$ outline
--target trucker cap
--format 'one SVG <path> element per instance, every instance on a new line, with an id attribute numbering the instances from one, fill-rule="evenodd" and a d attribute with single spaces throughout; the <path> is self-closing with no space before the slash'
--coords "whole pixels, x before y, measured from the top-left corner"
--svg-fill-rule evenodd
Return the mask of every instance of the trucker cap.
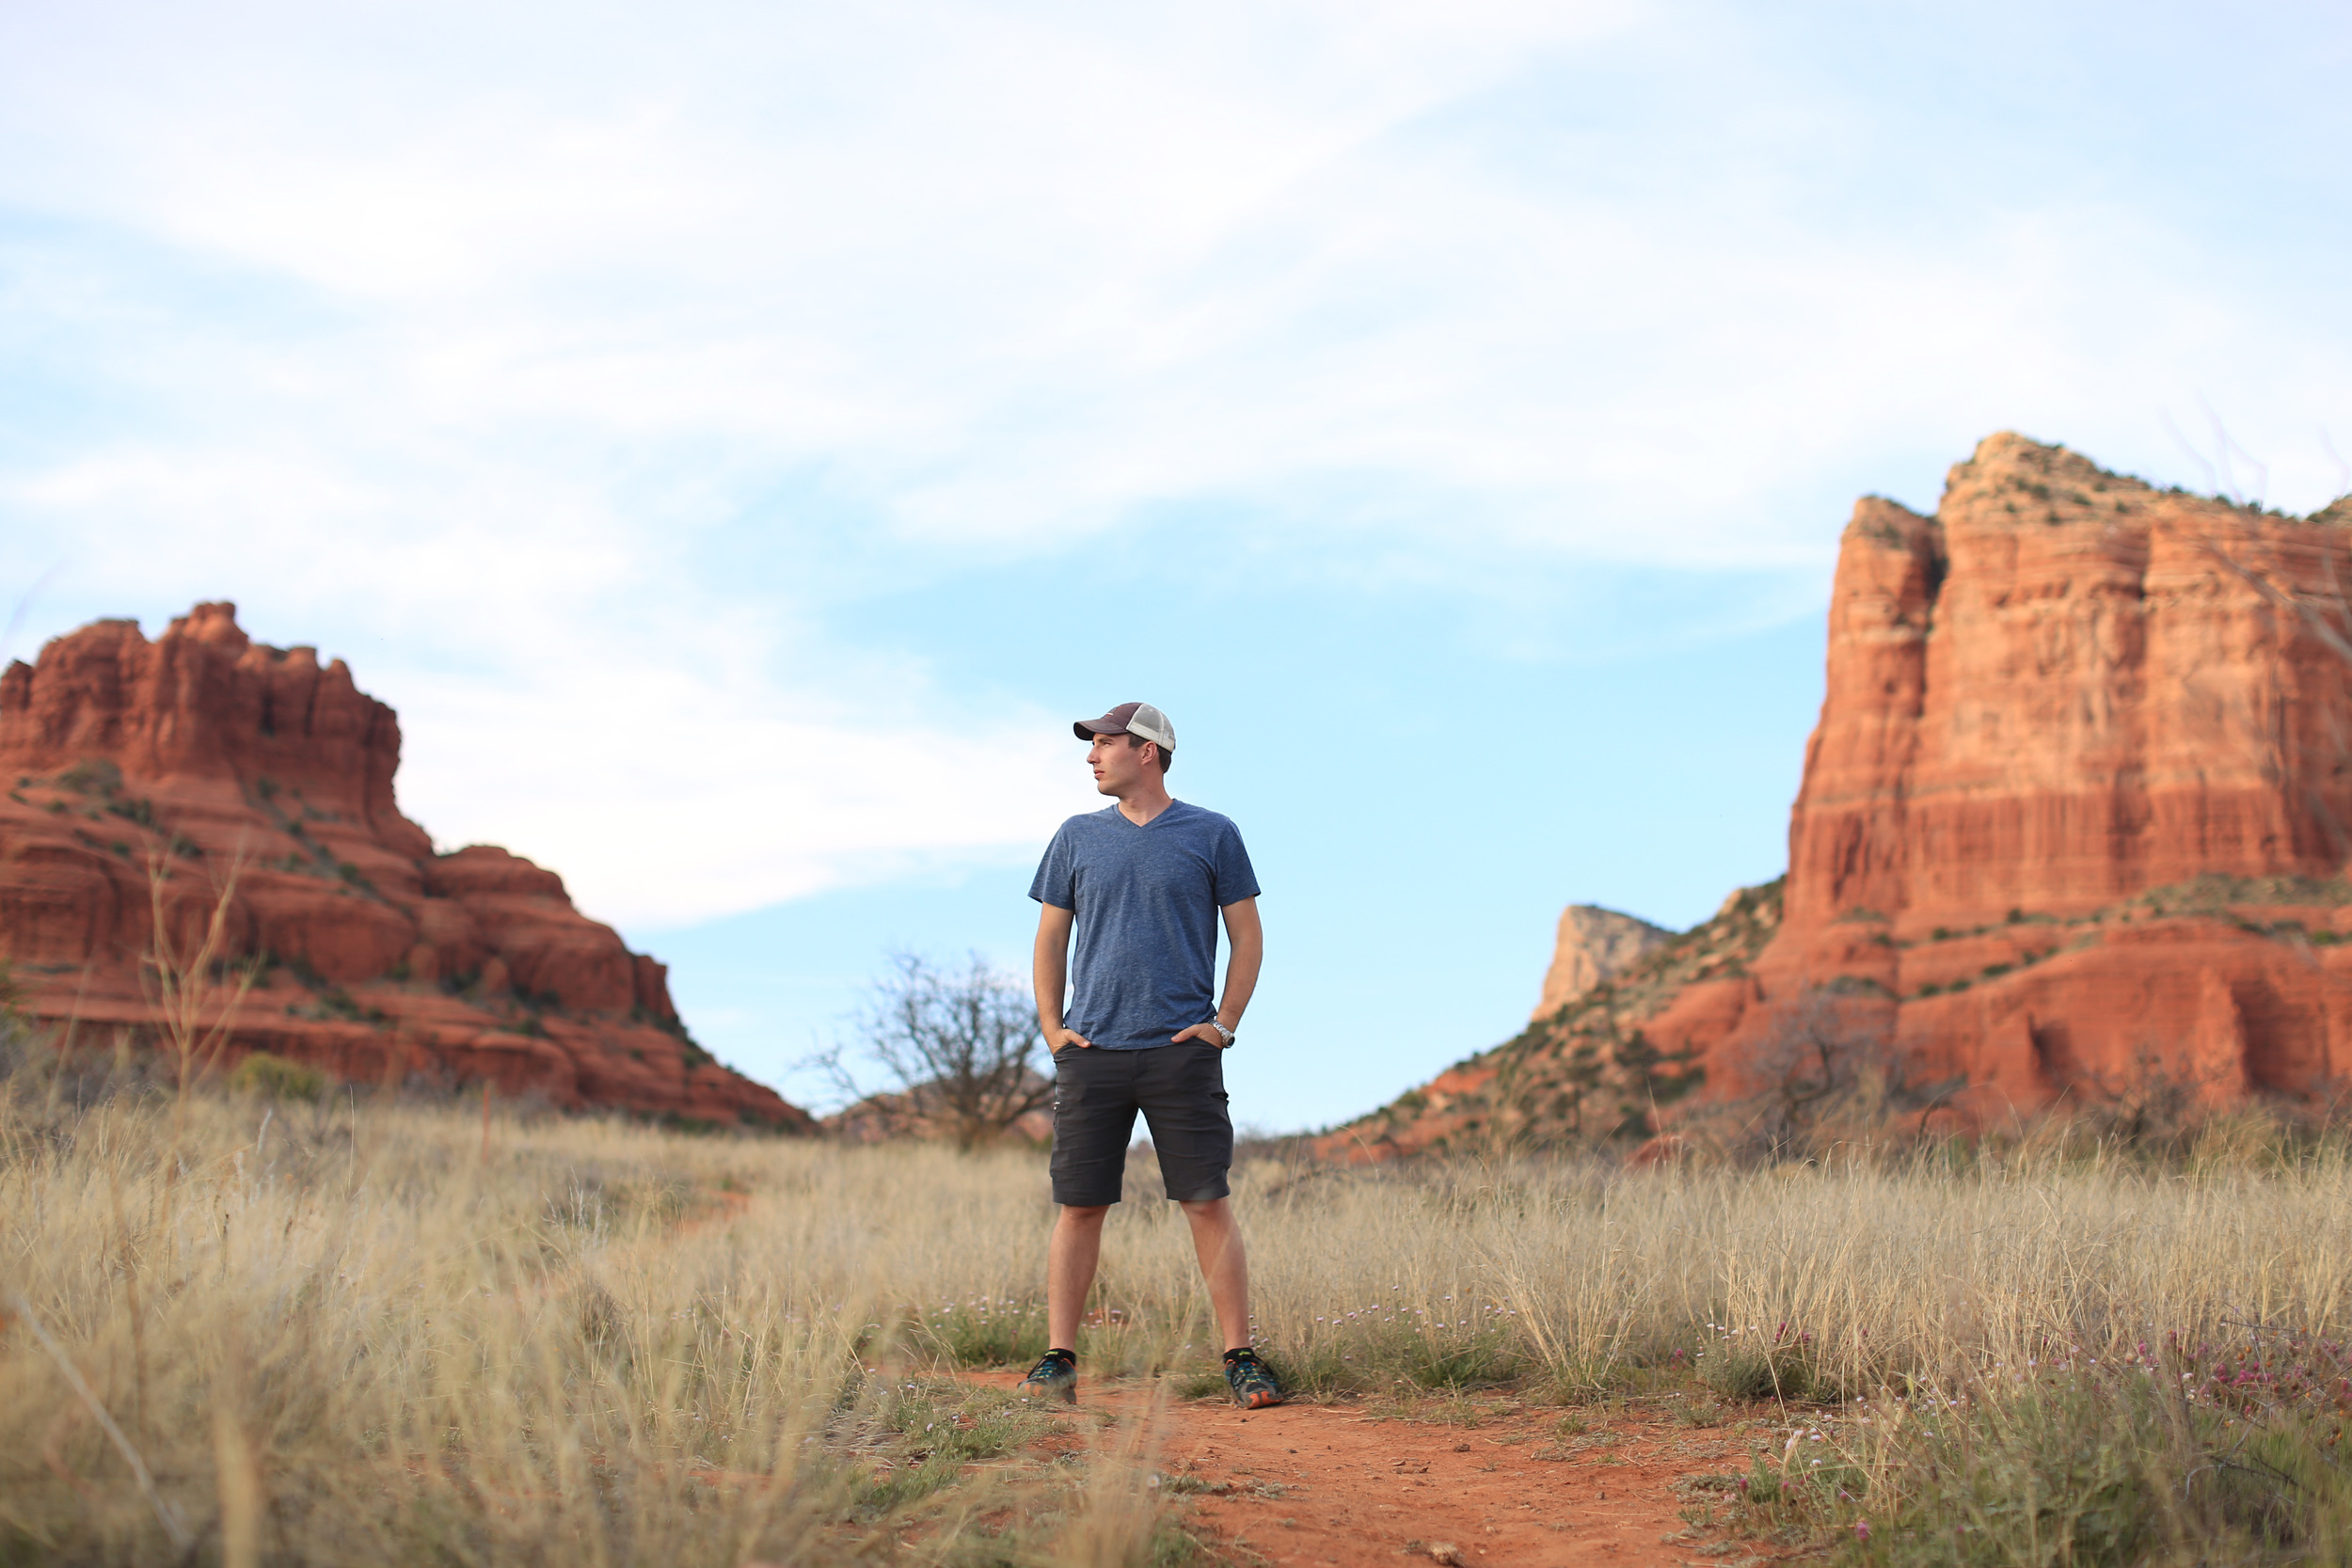
<path id="1" fill-rule="evenodd" d="M 1172 724 L 1161 710 L 1148 704 L 1130 702 L 1114 707 L 1097 720 L 1074 721 L 1073 732 L 1078 738 L 1087 741 L 1103 735 L 1130 734 L 1141 739 L 1155 742 L 1166 752 L 1172 753 L 1175 744 L 1175 734 Z"/>

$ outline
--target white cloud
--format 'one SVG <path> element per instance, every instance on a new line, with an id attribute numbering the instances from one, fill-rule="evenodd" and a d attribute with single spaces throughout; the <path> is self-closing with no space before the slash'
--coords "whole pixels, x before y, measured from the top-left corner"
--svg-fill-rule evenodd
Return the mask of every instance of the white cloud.
<path id="1" fill-rule="evenodd" d="M 689 919 L 800 892 L 898 856 L 975 853 L 1034 837 L 1059 763 L 1030 748 L 1040 716 L 1009 699 L 977 720 L 961 787 L 944 806 L 890 713 L 922 709 L 940 673 L 815 631 L 828 570 L 929 570 L 1072 547 L 1173 501 L 1242 503 L 1314 570 L 1415 573 L 1474 593 L 1463 562 L 1614 560 L 1703 569 L 1819 563 L 1848 496 L 1882 487 L 1931 503 L 1935 472 L 1990 429 L 2016 425 L 2145 470 L 2179 474 L 2159 414 L 2208 396 L 2273 467 L 2271 499 L 2310 506 L 2336 483 L 2315 427 L 2352 450 L 2341 383 L 2346 323 L 2148 198 L 2010 182 L 1941 214 L 1870 142 L 1915 135 L 1869 82 L 1824 83 L 1774 59 L 1753 19 L 1687 5 L 1232 4 L 1158 8 L 876 2 L 836 7 L 103 5 L 25 13 L 0 61 L 1 329 L 40 407 L 0 456 L 7 527 L 71 536 L 89 593 L 162 605 L 238 581 L 278 637 L 345 641 L 364 682 L 401 702 L 413 737 L 407 796 L 438 832 L 505 838 L 563 866 L 596 907 L 634 920 Z M 780 516 L 807 571 L 745 582 L 703 563 L 697 543 L 813 472 L 848 520 Z M 627 844 L 606 828 L 615 815 L 663 826 Z M 1567 125 L 1522 125 L 1523 100 Z"/>
<path id="2" fill-rule="evenodd" d="M 1047 716 L 1025 712 L 973 735 L 927 715 L 894 723 L 867 712 L 803 717 L 781 711 L 774 691 L 683 681 L 674 668 L 623 673 L 574 652 L 551 689 L 533 690 L 531 709 L 469 681 L 416 682 L 409 687 L 409 752 L 436 762 L 410 771 L 403 804 L 452 844 L 492 838 L 561 867 L 584 906 L 637 928 L 723 915 L 841 884 L 1041 842 L 1064 815 L 1094 805 Z M 473 758 L 489 761 L 491 777 L 449 761 Z"/>

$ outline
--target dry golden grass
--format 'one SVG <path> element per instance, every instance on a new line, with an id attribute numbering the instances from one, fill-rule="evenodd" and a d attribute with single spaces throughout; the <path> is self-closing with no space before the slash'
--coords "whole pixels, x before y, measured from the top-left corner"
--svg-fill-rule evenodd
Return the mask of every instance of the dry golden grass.
<path id="1" fill-rule="evenodd" d="M 1009 1284 L 1039 1265 L 1036 1239 L 992 1260 L 971 1240 L 1036 1228 L 1043 1199 L 1027 1169 L 992 1165 L 982 1181 L 948 1152 L 844 1155 L 815 1146 L 691 1138 L 609 1121 L 498 1119 L 484 1161 L 480 1116 L 467 1108 L 198 1095 L 183 1106 L 123 1094 L 77 1112 L 20 1071 L 0 1121 L 0 1271 L 17 1323 L 0 1344 L 0 1561 L 179 1562 L 189 1540 L 202 1560 L 379 1563 L 537 1561 L 691 1564 L 968 1557 L 979 1534 L 958 1519 L 1011 1526 L 998 1559 L 1117 1560 L 1149 1551 L 1152 1522 L 1111 1455 L 1083 1487 L 1031 1485 L 1014 1470 L 959 1481 L 963 1465 L 1019 1446 L 1039 1423 L 1006 1402 L 895 1375 L 876 1329 L 905 1282 L 950 1277 Z M 133 1474 L 133 1454 L 154 1478 L 151 1500 Z"/>
<path id="2" fill-rule="evenodd" d="M 1105 1450 L 1086 1467 L 1028 1465 L 1017 1455 L 1036 1418 L 929 1374 L 1033 1352 L 1050 1203 L 1041 1156 L 683 1136 L 612 1121 L 498 1117 L 486 1147 L 477 1111 L 330 1096 L 316 1104 L 240 1095 L 76 1097 L 32 1057 L 10 1077 L 0 1111 L 0 1282 L 30 1317 L 0 1338 L 0 1562 L 221 1562 L 741 1564 L 750 1560 L 1144 1561 L 1171 1549 L 1139 1484 L 1150 1455 Z M 2233 1342 L 2248 1331 L 2341 1334 L 2352 1274 L 2352 1167 L 2334 1155 L 2280 1165 L 2253 1142 L 2203 1170 L 2053 1150 L 1968 1161 L 1630 1172 L 1585 1161 L 1346 1171 L 1258 1163 L 1236 1173 L 1263 1339 L 1309 1393 L 1441 1389 L 1498 1380 L 1569 1402 L 1637 1386 L 1836 1400 L 1962 1390 L 1988 1410 L 2026 1363 L 2114 1357 L 2167 1333 Z M 1081 1349 L 1093 1371 L 1208 1370 L 1216 1353 L 1182 1224 L 1141 1161 L 1107 1230 L 1099 1312 Z M 1875 1507 L 1898 1502 L 1904 1455 L 1882 1445 L 1867 1455 Z"/>

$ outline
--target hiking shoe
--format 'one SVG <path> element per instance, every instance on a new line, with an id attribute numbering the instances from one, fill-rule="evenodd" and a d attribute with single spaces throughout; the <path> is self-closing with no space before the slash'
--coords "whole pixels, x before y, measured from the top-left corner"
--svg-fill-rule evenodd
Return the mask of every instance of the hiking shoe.
<path id="1" fill-rule="evenodd" d="M 1237 1403 L 1247 1408 L 1257 1409 L 1282 1404 L 1286 1400 L 1271 1373 L 1254 1354 L 1228 1358 L 1225 1364 L 1225 1375 Z"/>
<path id="2" fill-rule="evenodd" d="M 1073 1361 L 1050 1354 L 1041 1357 L 1035 1367 L 1016 1387 L 1016 1394 L 1041 1399 L 1055 1399 L 1066 1403 L 1074 1403 L 1077 1377 Z"/>

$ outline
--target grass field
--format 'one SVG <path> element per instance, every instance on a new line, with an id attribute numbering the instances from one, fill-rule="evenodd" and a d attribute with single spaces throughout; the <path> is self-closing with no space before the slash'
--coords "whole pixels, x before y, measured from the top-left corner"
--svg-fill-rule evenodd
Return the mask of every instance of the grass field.
<path id="1" fill-rule="evenodd" d="M 332 1563 L 1151 1562 L 1196 1549 L 1163 1527 L 1140 1456 L 1109 1442 L 1084 1465 L 1025 1462 L 1032 1414 L 939 1375 L 959 1366 L 1017 1362 L 1042 1347 L 1039 1291 L 1050 1207 L 1041 1156 L 677 1135 L 638 1126 L 325 1092 L 315 1100 L 217 1089 L 180 1098 L 99 1065 L 67 1072 L 18 1039 L 0 1123 L 0 1562 Z M 2352 1554 L 2352 1495 L 2340 1443 L 2352 1377 L 2352 1166 L 2330 1142 L 2300 1147 L 2249 1120 L 2166 1162 L 2074 1143 L 1741 1169 L 1637 1169 L 1571 1159 L 1345 1171 L 1262 1161 L 1237 1173 L 1263 1342 L 1311 1396 L 1441 1399 L 1493 1386 L 1573 1406 L 1641 1392 L 1783 1402 L 1788 1438 L 1713 1509 L 1762 1541 L 1881 1562 L 2338 1561 Z M 1143 1160 L 1107 1229 L 1101 1297 L 1080 1350 L 1092 1372 L 1168 1373 L 1178 1392 L 1216 1361 L 1187 1244 Z"/>

